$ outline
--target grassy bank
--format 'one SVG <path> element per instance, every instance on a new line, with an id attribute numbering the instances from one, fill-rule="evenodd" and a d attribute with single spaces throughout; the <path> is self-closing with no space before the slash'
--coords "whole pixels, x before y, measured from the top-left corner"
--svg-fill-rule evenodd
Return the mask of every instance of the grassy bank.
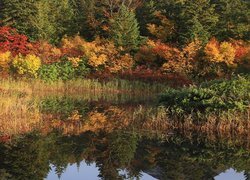
<path id="1" fill-rule="evenodd" d="M 26 95 L 21 91 L 16 90 L 16 89 L 12 91 L 8 90 L 4 90 L 2 86 L 1 85 L 0 94 L 0 135 L 3 134 L 19 134 L 26 133 L 33 130 L 36 125 L 40 122 L 41 116 L 40 112 L 37 105 L 34 103 L 30 103 L 32 102 L 32 98 L 30 95 Z"/>
<path id="2" fill-rule="evenodd" d="M 177 124 L 180 126 L 185 127 L 185 129 L 191 129 L 197 127 L 204 130 L 228 131 L 231 132 L 235 130 L 238 132 L 248 131 L 249 127 L 250 113 L 250 76 L 239 76 L 228 80 L 219 80 L 203 83 L 199 86 L 185 88 L 179 89 L 169 89 L 160 96 L 160 103 L 165 109 L 170 119 L 173 119 L 173 124 Z"/>

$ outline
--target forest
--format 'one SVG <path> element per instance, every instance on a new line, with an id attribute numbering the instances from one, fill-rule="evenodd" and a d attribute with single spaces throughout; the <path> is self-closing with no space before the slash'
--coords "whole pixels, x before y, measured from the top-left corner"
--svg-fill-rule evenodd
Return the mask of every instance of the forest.
<path id="1" fill-rule="evenodd" d="M 0 0 L 0 65 L 1 77 L 28 78 L 37 78 L 47 82 L 52 82 L 60 80 L 64 81 L 79 78 L 107 79 L 116 78 L 167 82 L 173 80 L 185 84 L 218 78 L 229 78 L 234 74 L 248 73 L 250 68 L 250 47 L 249 43 L 250 33 L 250 2 L 246 0 L 197 0 L 193 1 L 183 0 L 36 0 Z"/>

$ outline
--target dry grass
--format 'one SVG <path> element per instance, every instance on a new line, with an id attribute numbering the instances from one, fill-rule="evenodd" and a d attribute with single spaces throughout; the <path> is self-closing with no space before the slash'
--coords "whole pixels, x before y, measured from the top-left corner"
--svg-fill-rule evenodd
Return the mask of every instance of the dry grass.
<path id="1" fill-rule="evenodd" d="M 17 91 L 4 90 L 0 90 L 0 133 L 3 135 L 9 135 L 25 133 L 31 131 L 40 120 L 40 115 L 38 107 L 35 103 L 31 104 L 31 96 L 26 94 L 26 95 Z"/>
<path id="2" fill-rule="evenodd" d="M 121 80 L 117 79 L 109 81 L 100 81 L 92 79 L 78 79 L 65 82 L 59 81 L 52 83 L 46 83 L 42 81 L 38 80 L 30 79 L 24 80 L 17 80 L 9 79 L 0 81 L 0 85 L 1 89 L 21 92 L 30 94 L 31 93 L 35 94 L 60 93 L 65 93 L 72 94 L 79 93 L 77 94 L 84 93 L 90 91 L 93 93 L 105 92 L 108 93 L 123 93 L 142 94 L 146 95 L 153 94 L 161 92 L 167 88 L 167 86 L 163 84 L 157 83 L 148 83 L 137 81 L 133 81 Z"/>

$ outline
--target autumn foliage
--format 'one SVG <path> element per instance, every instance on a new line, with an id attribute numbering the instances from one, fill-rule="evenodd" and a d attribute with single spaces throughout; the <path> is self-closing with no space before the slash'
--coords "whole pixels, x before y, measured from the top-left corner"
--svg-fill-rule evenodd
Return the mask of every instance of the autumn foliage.
<path id="1" fill-rule="evenodd" d="M 0 28 L 0 68 L 1 74 L 11 72 L 20 76 L 37 77 L 37 73 L 46 73 L 46 77 L 51 75 L 54 71 L 60 72 L 68 78 L 77 75 L 81 77 L 86 76 L 87 73 L 91 73 L 91 77 L 102 78 L 106 76 L 112 77 L 115 76 L 120 78 L 150 80 L 154 81 L 172 79 L 176 79 L 171 77 L 171 73 L 174 77 L 178 77 L 185 82 L 189 82 L 187 77 L 192 76 L 210 74 L 212 71 L 218 74 L 232 73 L 239 67 L 249 68 L 250 64 L 250 47 L 247 42 L 234 40 L 221 42 L 214 38 L 204 45 L 197 39 L 183 47 L 179 47 L 175 45 L 162 42 L 158 40 L 152 40 L 148 39 L 135 53 L 126 53 L 122 48 L 116 47 L 114 41 L 98 37 L 94 40 L 88 41 L 77 35 L 72 37 L 64 36 L 61 41 L 57 46 L 51 44 L 45 41 L 30 42 L 26 36 L 18 33 L 15 29 L 4 26 Z M 167 19 L 159 13 L 155 15 L 162 20 L 160 26 L 150 25 L 149 29 L 151 33 L 156 33 L 155 36 L 160 36 L 161 32 L 161 25 L 167 25 Z M 39 77 L 45 77 L 43 74 Z"/>
<path id="2" fill-rule="evenodd" d="M 21 54 L 25 55 L 30 53 L 33 47 L 32 45 L 33 44 L 28 41 L 28 37 L 22 34 L 16 33 L 18 32 L 14 29 L 6 26 L 1 27 L 0 25 L 0 51 L 3 52 L 10 51 L 13 55 L 14 56 L 20 53 Z"/>

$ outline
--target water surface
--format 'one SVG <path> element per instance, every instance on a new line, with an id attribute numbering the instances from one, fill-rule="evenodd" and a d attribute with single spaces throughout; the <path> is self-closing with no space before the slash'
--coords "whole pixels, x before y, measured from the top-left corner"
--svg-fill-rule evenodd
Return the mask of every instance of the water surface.
<path id="1" fill-rule="evenodd" d="M 38 104 L 40 122 L 34 124 L 32 129 L 22 131 L 22 133 L 12 134 L 11 137 L 2 135 L 0 145 L 0 179 L 22 180 L 39 179 L 55 180 L 57 179 L 68 180 L 87 179 L 91 180 L 104 179 L 110 180 L 115 179 L 134 179 L 151 180 L 158 179 L 162 180 L 169 179 L 184 179 L 191 180 L 206 179 L 227 180 L 234 179 L 238 180 L 250 178 L 250 148 L 248 139 L 240 139 L 236 137 L 224 137 L 213 134 L 207 135 L 196 133 L 185 133 L 167 129 L 161 122 L 152 121 L 148 122 L 146 116 L 152 116 L 154 114 L 155 102 L 150 99 L 128 99 L 121 97 L 115 99 L 97 99 L 93 100 L 80 97 L 71 97 L 65 96 L 55 97 L 53 96 L 40 99 L 33 102 Z"/>

